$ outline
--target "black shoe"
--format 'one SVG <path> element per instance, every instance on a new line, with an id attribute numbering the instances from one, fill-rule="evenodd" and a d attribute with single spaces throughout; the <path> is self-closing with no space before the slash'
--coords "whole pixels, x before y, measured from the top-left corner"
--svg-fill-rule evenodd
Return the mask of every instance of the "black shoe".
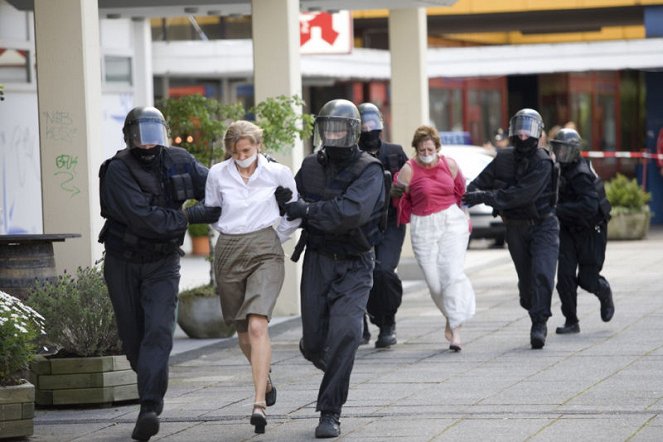
<path id="1" fill-rule="evenodd" d="M 612 291 L 608 286 L 607 295 L 601 299 L 600 303 L 601 303 L 600 309 L 601 319 L 605 322 L 609 322 L 612 318 L 614 314 L 615 310 L 612 295 Z"/>
<path id="2" fill-rule="evenodd" d="M 577 321 L 576 323 L 570 324 L 565 324 L 564 326 L 556 328 L 556 334 L 575 334 L 580 333 L 580 329 L 579 324 Z"/>
<path id="3" fill-rule="evenodd" d="M 328 412 L 323 411 L 319 420 L 319 424 L 315 431 L 315 438 L 332 438 L 337 437 L 341 434 L 340 425 L 340 416 L 338 413 Z"/>
<path id="4" fill-rule="evenodd" d="M 395 324 L 387 325 L 380 327 L 380 332 L 378 338 L 375 343 L 375 348 L 384 348 L 389 347 L 396 344 L 397 340 L 395 332 Z"/>
<path id="5" fill-rule="evenodd" d="M 265 401 L 267 406 L 272 406 L 275 404 L 277 396 L 277 391 L 273 383 L 272 382 L 271 377 L 272 376 L 268 375 L 268 386 L 271 386 L 271 390 L 267 391 L 265 395 Z M 271 368 L 270 371 L 271 373 Z"/>
<path id="6" fill-rule="evenodd" d="M 539 323 L 533 323 L 531 329 L 530 336 L 530 340 L 532 349 L 540 349 L 544 347 L 547 334 L 547 327 L 545 323 L 537 322 Z"/>
<path id="7" fill-rule="evenodd" d="M 157 413 L 158 406 L 150 402 L 146 402 L 142 404 L 132 435 L 133 439 L 141 441 L 147 441 L 154 435 L 158 433 L 159 429 L 159 419 Z M 161 410 L 163 406 L 161 402 Z"/>

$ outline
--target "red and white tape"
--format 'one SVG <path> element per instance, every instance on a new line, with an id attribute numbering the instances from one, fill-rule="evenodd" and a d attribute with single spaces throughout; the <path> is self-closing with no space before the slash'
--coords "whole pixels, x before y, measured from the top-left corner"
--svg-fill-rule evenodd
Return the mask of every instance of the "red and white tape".
<path id="1" fill-rule="evenodd" d="M 642 152 L 620 151 L 582 151 L 581 154 L 583 157 L 594 158 L 625 158 L 648 159 L 663 160 L 663 154 L 659 154 L 650 152 Z"/>

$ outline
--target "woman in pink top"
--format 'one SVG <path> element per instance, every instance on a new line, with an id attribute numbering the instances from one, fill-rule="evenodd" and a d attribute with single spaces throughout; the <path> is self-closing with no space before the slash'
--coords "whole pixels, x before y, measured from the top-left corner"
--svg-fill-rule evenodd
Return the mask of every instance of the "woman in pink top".
<path id="1" fill-rule="evenodd" d="M 397 175 L 395 186 L 405 189 L 403 195 L 397 202 L 399 209 L 399 221 L 410 223 L 411 241 L 416 261 L 422 270 L 432 298 L 446 319 L 445 336 L 450 344 L 450 351 L 461 351 L 460 326 L 475 314 L 475 295 L 471 284 L 464 271 L 464 260 L 469 237 L 469 220 L 460 206 L 462 196 L 465 192 L 465 180 L 456 162 L 452 159 L 439 154 L 441 147 L 440 138 L 435 128 L 421 125 L 415 132 L 412 143 L 417 155 L 406 163 Z"/>

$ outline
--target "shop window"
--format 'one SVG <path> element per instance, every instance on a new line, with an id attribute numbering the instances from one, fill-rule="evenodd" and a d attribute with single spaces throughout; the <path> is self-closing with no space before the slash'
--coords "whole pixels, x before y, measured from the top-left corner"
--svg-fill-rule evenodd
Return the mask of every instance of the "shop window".
<path id="1" fill-rule="evenodd" d="M 133 84 L 132 77 L 132 62 L 131 57 L 125 56 L 104 56 L 104 78 L 105 82 L 117 85 L 131 86 Z"/>

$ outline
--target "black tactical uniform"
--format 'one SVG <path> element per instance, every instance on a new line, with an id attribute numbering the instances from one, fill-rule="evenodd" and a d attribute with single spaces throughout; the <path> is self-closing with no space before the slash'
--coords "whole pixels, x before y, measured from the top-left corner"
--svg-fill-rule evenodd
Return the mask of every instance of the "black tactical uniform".
<path id="1" fill-rule="evenodd" d="M 316 410 L 321 412 L 320 422 L 316 430 L 316 437 L 334 437 L 340 434 L 339 416 L 348 394 L 350 377 L 358 347 L 362 337 L 363 319 L 372 283 L 374 260 L 373 244 L 380 238 L 379 223 L 385 201 L 383 170 L 378 160 L 359 150 L 356 144 L 359 134 L 359 114 L 355 105 L 346 100 L 333 100 L 324 105 L 315 121 L 315 134 L 324 149 L 305 158 L 295 178 L 302 199 L 285 207 L 289 219 L 302 218 L 302 239 L 298 245 L 306 243 L 301 286 L 301 298 L 303 337 L 300 348 L 304 357 L 324 372 L 318 396 Z M 332 134 L 339 134 L 340 138 L 331 138 Z"/>
<path id="2" fill-rule="evenodd" d="M 396 344 L 395 317 L 402 300 L 403 290 L 401 281 L 396 272 L 399 261 L 406 232 L 406 225 L 397 225 L 397 209 L 389 203 L 388 208 L 386 227 L 380 240 L 375 246 L 375 268 L 373 274 L 373 285 L 369 297 L 367 309 L 371 322 L 379 327 L 380 331 L 378 338 L 375 343 L 376 348 L 381 348 Z M 388 177 L 394 176 L 408 160 L 407 156 L 400 145 L 383 142 L 380 138 L 383 128 L 382 116 L 378 108 L 371 103 L 363 103 L 358 106 L 362 122 L 362 130 L 359 142 L 360 149 L 379 159 L 385 170 L 389 172 Z M 364 330 L 364 338 L 369 337 L 368 330 Z"/>
<path id="3" fill-rule="evenodd" d="M 509 130 L 510 139 L 514 147 L 499 151 L 496 157 L 469 185 L 464 201 L 469 205 L 484 203 L 492 206 L 502 217 L 506 225 L 506 238 L 509 251 L 517 271 L 520 305 L 528 311 L 532 322 L 530 337 L 532 348 L 538 349 L 544 346 L 547 333 L 546 321 L 551 315 L 551 302 L 559 245 L 559 224 L 554 211 L 557 193 L 558 170 L 546 150 L 537 148 L 543 125 L 540 115 L 532 109 L 523 109 L 512 117 Z"/>
<path id="4" fill-rule="evenodd" d="M 557 289 L 561 302 L 561 307 L 566 323 L 555 331 L 559 334 L 579 333 L 580 329 L 577 314 L 577 290 L 578 286 L 597 296 L 601 304 L 600 310 L 603 321 L 610 321 L 614 313 L 614 307 L 611 288 L 608 282 L 600 273 L 604 262 L 607 242 L 607 224 L 611 207 L 606 197 L 602 181 L 591 168 L 588 160 L 581 158 L 579 154 L 582 141 L 578 133 L 572 129 L 562 129 L 550 143 L 561 166 L 561 173 L 557 213 L 560 223 L 560 246 L 557 279 Z"/>
<path id="5" fill-rule="evenodd" d="M 178 288 L 180 277 L 180 249 L 189 220 L 211 222 L 219 217 L 220 209 L 197 206 L 189 213 L 182 212 L 181 205 L 188 197 L 203 200 L 208 169 L 199 164 L 186 150 L 166 146 L 166 126 L 162 115 L 156 108 L 134 108 L 127 116 L 123 130 L 127 147 L 105 162 L 100 169 L 100 192 L 101 214 L 107 220 L 98 240 L 105 244 L 104 274 L 114 309 L 123 349 L 137 377 L 141 411 L 132 438 L 146 441 L 158 431 L 159 422 L 157 416 L 161 412 L 168 382 L 168 361 L 172 345 Z M 200 218 L 205 213 L 210 214 L 209 220 Z"/>

